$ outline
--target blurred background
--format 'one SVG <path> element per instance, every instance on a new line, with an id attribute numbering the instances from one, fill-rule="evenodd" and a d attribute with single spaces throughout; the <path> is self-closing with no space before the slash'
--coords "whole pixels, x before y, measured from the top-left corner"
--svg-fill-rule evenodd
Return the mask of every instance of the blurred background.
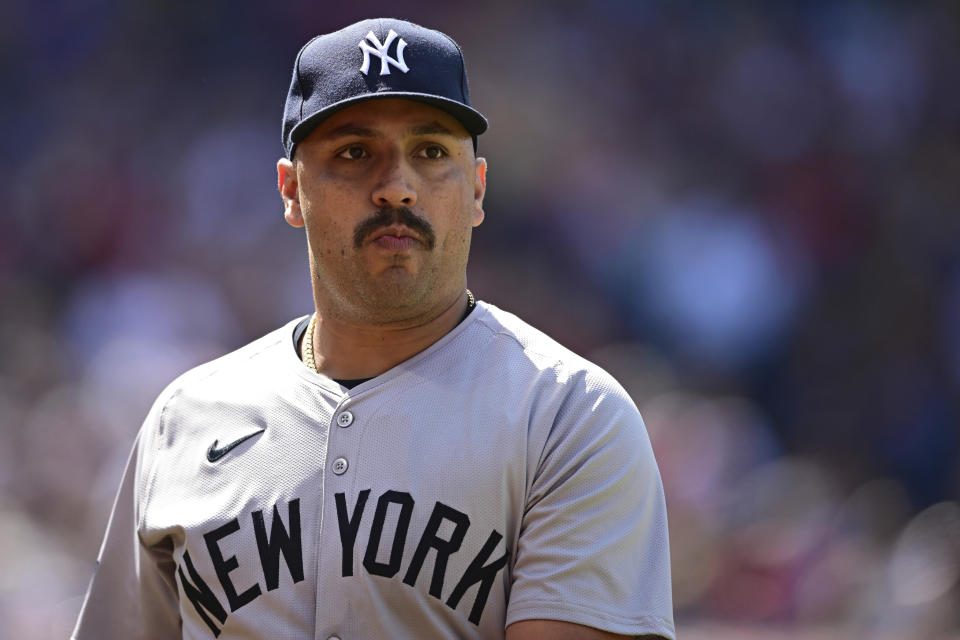
<path id="1" fill-rule="evenodd" d="M 157 393 L 180 372 L 256 338 L 311 308 L 304 237 L 284 223 L 276 183 L 282 108 L 296 51 L 310 36 L 382 13 L 446 30 L 465 48 L 474 105 L 491 120 L 479 147 L 490 163 L 487 219 L 475 234 L 469 284 L 478 297 L 516 313 L 619 377 L 645 416 L 663 476 L 670 515 L 676 619 L 681 638 L 957 638 L 960 630 L 960 4 L 952 1 L 744 3 L 596 1 L 354 3 L 120 0 L 14 2 L 0 5 L 0 631 L 4 638 L 64 638 L 74 623 L 133 436 Z"/>

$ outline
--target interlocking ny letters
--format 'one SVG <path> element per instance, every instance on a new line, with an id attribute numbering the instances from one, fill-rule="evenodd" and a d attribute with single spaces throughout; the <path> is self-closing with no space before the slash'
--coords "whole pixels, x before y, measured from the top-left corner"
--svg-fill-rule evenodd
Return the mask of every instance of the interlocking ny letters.
<path id="1" fill-rule="evenodd" d="M 370 54 L 378 56 L 381 61 L 380 75 L 390 75 L 389 64 L 405 73 L 410 71 L 403 58 L 403 51 L 408 44 L 400 37 L 396 49 L 396 58 L 391 58 L 387 52 L 394 39 L 398 38 L 398 34 L 391 28 L 384 43 L 380 42 L 376 35 L 370 30 L 365 39 L 358 44 L 364 55 L 361 71 L 364 75 L 368 74 L 370 62 Z"/>

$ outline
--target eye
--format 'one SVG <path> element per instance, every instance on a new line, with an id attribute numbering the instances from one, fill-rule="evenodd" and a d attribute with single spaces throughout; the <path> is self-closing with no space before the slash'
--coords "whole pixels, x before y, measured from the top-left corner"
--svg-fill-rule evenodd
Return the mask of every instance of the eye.
<path id="1" fill-rule="evenodd" d="M 447 152 L 441 145 L 431 144 L 423 147 L 419 150 L 417 155 L 420 157 L 433 160 L 437 160 L 447 156 Z"/>
<path id="2" fill-rule="evenodd" d="M 358 160 L 366 158 L 368 155 L 366 150 L 363 146 L 357 145 L 351 145 L 341 150 L 337 155 L 341 158 L 351 160 Z"/>

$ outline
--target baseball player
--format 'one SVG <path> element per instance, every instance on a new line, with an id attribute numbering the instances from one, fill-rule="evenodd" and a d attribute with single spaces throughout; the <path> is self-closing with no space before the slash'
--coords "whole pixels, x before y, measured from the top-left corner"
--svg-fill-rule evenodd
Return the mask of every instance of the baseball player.
<path id="1" fill-rule="evenodd" d="M 466 267 L 472 231 L 484 218 L 486 161 L 476 156 L 476 140 L 488 121 L 470 105 L 462 51 L 449 36 L 405 21 L 376 18 L 310 40 L 297 55 L 283 121 L 284 158 L 278 161 L 278 183 L 288 224 L 306 229 L 315 312 L 178 378 L 160 395 L 140 429 L 112 512 L 96 569 L 74 633 L 76 639 L 188 638 L 199 639 L 553 638 L 674 637 L 666 514 L 662 486 L 648 437 L 636 407 L 615 379 L 509 313 L 476 299 L 466 288 Z"/>

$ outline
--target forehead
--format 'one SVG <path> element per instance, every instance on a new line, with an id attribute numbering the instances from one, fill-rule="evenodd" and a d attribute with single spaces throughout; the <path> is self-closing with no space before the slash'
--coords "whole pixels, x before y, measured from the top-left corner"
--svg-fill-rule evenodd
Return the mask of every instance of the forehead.
<path id="1" fill-rule="evenodd" d="M 340 137 L 346 133 L 354 135 L 363 131 L 371 135 L 387 137 L 391 136 L 418 135 L 429 133 L 451 135 L 455 137 L 469 139 L 470 135 L 458 120 L 443 110 L 428 104 L 412 100 L 395 98 L 367 100 L 340 110 L 325 120 L 305 138 L 304 142 Z"/>

